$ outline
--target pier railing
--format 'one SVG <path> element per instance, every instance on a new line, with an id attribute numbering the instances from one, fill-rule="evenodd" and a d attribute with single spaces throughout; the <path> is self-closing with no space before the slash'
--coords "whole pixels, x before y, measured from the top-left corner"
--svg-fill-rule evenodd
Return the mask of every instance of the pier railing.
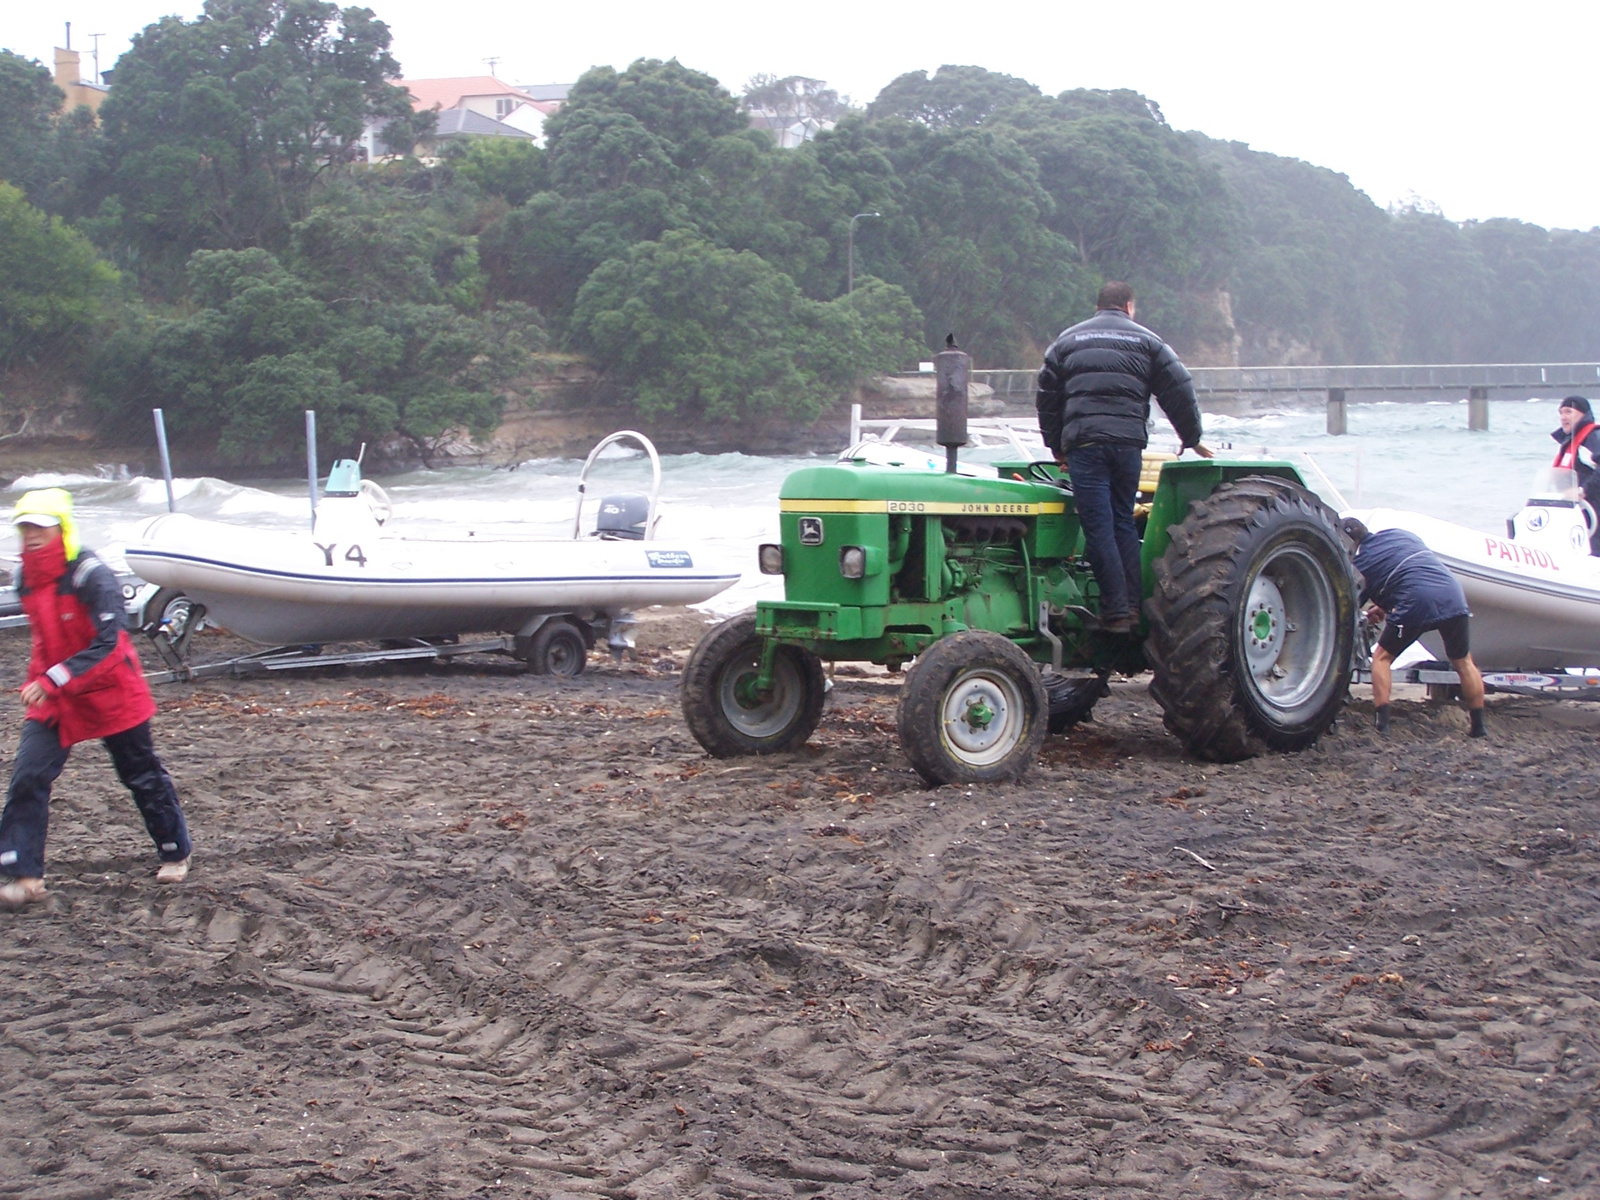
<path id="1" fill-rule="evenodd" d="M 1532 394 L 1579 391 L 1600 393 L 1600 363 L 1506 363 L 1498 364 L 1444 364 L 1221 367 L 1191 368 L 1197 393 L 1202 399 L 1304 395 L 1327 399 L 1329 434 L 1346 433 L 1346 407 L 1352 393 L 1438 392 L 1464 394 L 1468 402 L 1468 424 L 1470 429 L 1488 429 L 1488 401 L 1492 391 L 1513 392 L 1524 398 Z M 997 396 L 1015 400 L 1034 395 L 1038 369 L 982 369 L 970 372 L 973 382 L 987 384 Z"/>

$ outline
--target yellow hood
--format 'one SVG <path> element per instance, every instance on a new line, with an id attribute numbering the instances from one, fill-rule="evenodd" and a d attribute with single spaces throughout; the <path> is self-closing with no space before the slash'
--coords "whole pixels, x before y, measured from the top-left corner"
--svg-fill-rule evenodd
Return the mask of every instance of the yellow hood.
<path id="1" fill-rule="evenodd" d="M 56 518 L 60 523 L 66 561 L 70 563 L 77 558 L 80 548 L 73 512 L 73 501 L 69 492 L 59 487 L 29 491 L 18 500 L 14 508 L 13 517 L 25 514 L 49 515 Z"/>

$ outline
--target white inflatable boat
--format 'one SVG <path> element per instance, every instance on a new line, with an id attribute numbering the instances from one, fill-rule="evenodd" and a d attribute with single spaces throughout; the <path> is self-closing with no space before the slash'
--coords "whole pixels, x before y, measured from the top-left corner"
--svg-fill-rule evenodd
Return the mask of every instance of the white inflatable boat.
<path id="1" fill-rule="evenodd" d="M 263 645 L 379 639 L 421 639 L 490 631 L 532 636 L 556 613 L 589 623 L 618 618 L 640 606 L 693 604 L 710 598 L 738 581 L 739 570 L 711 562 L 701 546 L 653 540 L 656 495 L 606 498 L 593 535 L 577 536 L 583 513 L 582 477 L 573 540 L 407 534 L 387 524 L 388 499 L 371 481 L 362 482 L 357 463 L 343 459 L 330 476 L 310 533 L 254 529 L 172 513 L 142 521 L 125 549 L 127 563 L 139 576 L 205 606 L 207 621 Z M 585 464 L 584 475 L 602 448 L 625 434 L 602 441 Z M 659 459 L 646 441 L 655 470 L 659 489 Z"/>
<path id="2" fill-rule="evenodd" d="M 1462 583 L 1471 611 L 1471 645 L 1474 661 L 1484 671 L 1538 671 L 1600 667 L 1600 558 L 1590 554 L 1589 537 L 1595 527 L 1596 513 L 1584 502 L 1573 472 L 1551 468 L 1540 472 L 1527 505 L 1508 522 L 1507 537 L 1479 532 L 1444 520 L 1402 510 L 1374 509 L 1352 513 L 1374 531 L 1400 527 L 1418 535 Z M 1443 659 L 1443 648 L 1436 634 L 1427 634 L 1421 642 L 1437 658 Z"/>

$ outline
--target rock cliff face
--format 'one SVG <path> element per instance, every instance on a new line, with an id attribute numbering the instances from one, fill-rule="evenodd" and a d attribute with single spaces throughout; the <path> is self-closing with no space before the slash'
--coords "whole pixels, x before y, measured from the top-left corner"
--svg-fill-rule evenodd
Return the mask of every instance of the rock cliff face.
<path id="1" fill-rule="evenodd" d="M 1233 316 L 1231 294 L 1224 289 L 1189 296 L 1191 312 L 1197 315 L 1191 337 L 1186 344 L 1178 347 L 1185 363 L 1192 367 L 1235 367 L 1240 365 L 1241 336 Z"/>

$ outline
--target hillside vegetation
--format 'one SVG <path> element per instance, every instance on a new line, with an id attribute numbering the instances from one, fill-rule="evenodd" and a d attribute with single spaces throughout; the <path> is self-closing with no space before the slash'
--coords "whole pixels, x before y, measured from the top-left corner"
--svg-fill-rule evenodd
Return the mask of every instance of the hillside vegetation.
<path id="1" fill-rule="evenodd" d="M 677 60 L 590 69 L 548 125 L 546 148 L 500 138 L 433 145 L 431 114 L 412 114 L 385 26 L 371 11 L 303 0 L 209 0 L 204 17 L 149 25 L 121 59 L 99 118 L 66 110 L 44 67 L 5 51 L 0 65 L 0 371 L 41 363 L 81 380 L 104 432 L 134 428 L 156 404 L 225 460 L 270 465 L 293 459 L 301 408 L 318 408 L 330 454 L 370 441 L 428 459 L 456 430 L 484 434 L 545 351 L 585 354 L 640 412 L 663 422 L 806 420 L 837 404 L 861 377 L 913 364 L 952 331 L 982 366 L 1032 366 L 1057 330 L 1089 314 L 1100 281 L 1124 277 L 1141 295 L 1140 315 L 1194 362 L 1412 362 L 1600 359 L 1600 232 L 1550 231 L 1509 219 L 1457 224 L 1422 206 L 1386 212 L 1333 171 L 1170 128 L 1156 102 L 1131 91 L 1073 90 L 1049 97 L 1027 81 L 966 65 L 904 75 L 800 149 L 784 150 L 749 123 L 743 98 Z M 820 81 L 756 77 L 751 97 L 811 102 L 842 105 Z M 372 166 L 359 160 L 362 129 L 376 119 L 403 156 Z M 846 289 L 853 218 L 855 288 Z"/>

